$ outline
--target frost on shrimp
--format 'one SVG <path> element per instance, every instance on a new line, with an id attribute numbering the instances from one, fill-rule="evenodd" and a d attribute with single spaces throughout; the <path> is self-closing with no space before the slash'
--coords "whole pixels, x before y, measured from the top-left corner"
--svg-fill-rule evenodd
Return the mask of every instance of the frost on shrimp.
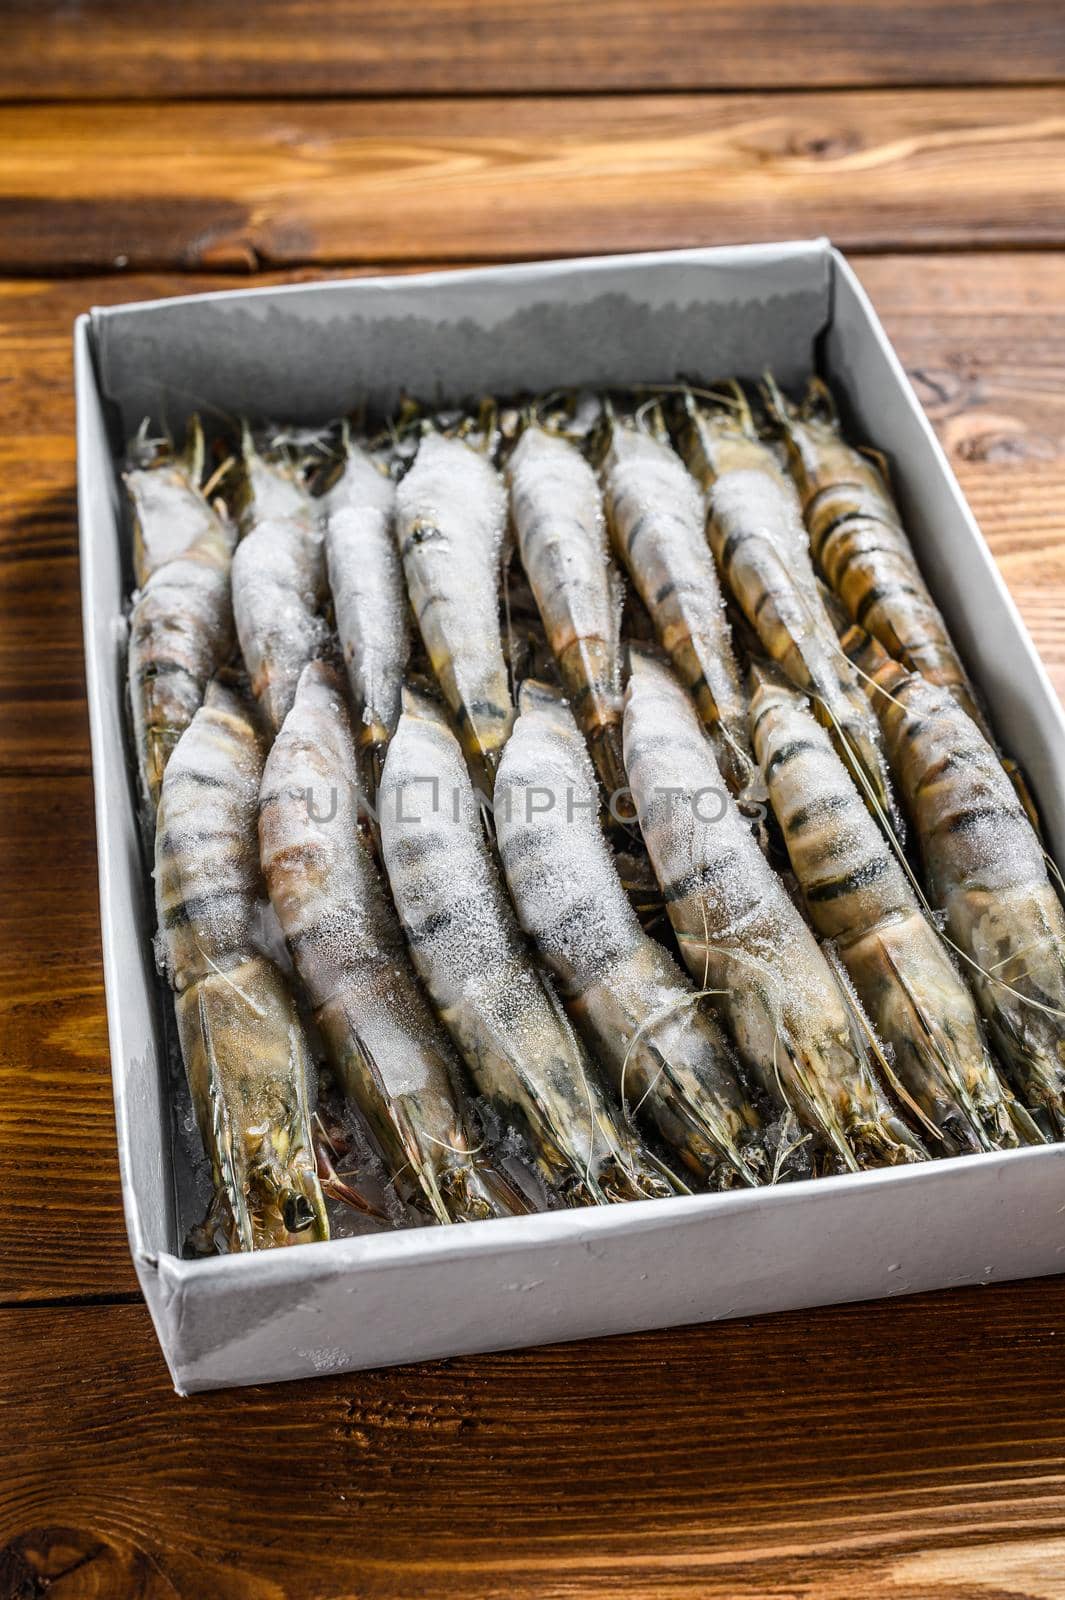
<path id="1" fill-rule="evenodd" d="M 443 1223 L 509 1214 L 527 1209 L 508 1182 L 478 1153 L 462 1098 L 458 1062 L 411 969 L 399 923 L 358 826 L 358 770 L 350 725 L 336 673 L 319 661 L 305 667 L 293 706 L 267 760 L 261 791 L 259 823 L 263 867 L 271 899 L 309 996 L 339 1084 L 365 1116 L 400 1196 Z"/>
<path id="2" fill-rule="evenodd" d="M 532 962 L 488 850 L 461 748 L 436 707 L 405 692 L 403 715 L 386 757 L 380 794 L 379 820 L 386 871 L 415 965 L 484 1096 L 504 1121 L 524 1134 L 533 1164 L 550 1191 L 569 1204 L 590 1204 L 667 1195 L 674 1188 L 611 1108 L 550 984 Z"/>
<path id="3" fill-rule="evenodd" d="M 607 424 L 607 444 L 601 470 L 612 542 L 650 614 L 658 638 L 693 697 L 712 738 L 719 765 L 733 793 L 739 795 L 752 778 L 746 700 L 738 670 L 718 576 L 706 538 L 706 505 L 699 487 L 671 445 L 660 418 L 656 429 L 611 415 Z"/>
<path id="4" fill-rule="evenodd" d="M 376 777 L 389 738 L 398 723 L 402 681 L 410 646 L 407 597 L 394 532 L 395 485 L 376 459 L 345 428 L 343 469 L 325 499 L 327 568 L 337 627 L 354 704 L 360 718 L 358 746 L 372 750 Z"/>
<path id="5" fill-rule="evenodd" d="M 246 428 L 244 433 L 241 520 L 243 535 L 232 560 L 232 595 L 236 631 L 253 690 L 272 734 L 278 731 L 292 703 L 302 668 L 320 651 L 326 633 L 320 610 L 325 593 L 325 572 L 319 511 L 303 482 L 303 462 L 280 453 L 264 456 Z"/>
<path id="6" fill-rule="evenodd" d="M 130 703 L 142 793 L 153 818 L 158 804 L 163 775 L 168 760 L 203 699 L 209 681 L 228 659 L 233 647 L 233 625 L 230 592 L 230 570 L 235 530 L 218 514 L 182 554 L 156 567 L 134 599 L 130 620 L 128 671 Z"/>
<path id="7" fill-rule="evenodd" d="M 767 668 L 753 669 L 752 717 L 755 749 L 766 776 L 770 796 L 812 923 L 823 938 L 831 940 L 891 1058 L 890 1074 L 920 1129 L 949 1154 L 1042 1141 L 1035 1125 L 998 1078 L 969 990 L 916 894 L 903 858 L 896 858 L 823 730 L 806 709 L 806 701 Z"/>
<path id="8" fill-rule="evenodd" d="M 211 1163 L 216 1202 L 205 1231 L 221 1225 L 232 1249 L 251 1250 L 328 1237 L 328 1225 L 311 1134 L 315 1069 L 292 996 L 278 967 L 256 949 L 254 934 L 262 892 L 255 822 L 263 756 L 247 711 L 237 697 L 213 684 L 169 761 L 163 780 L 156 839 L 156 885 L 160 948 L 174 997 L 179 1039 L 199 1129 Z"/>
<path id="9" fill-rule="evenodd" d="M 624 722 L 626 764 L 642 830 L 684 958 L 696 981 L 721 993 L 721 1008 L 742 1059 L 774 1099 L 790 1108 L 821 1145 L 828 1158 L 845 1169 L 920 1159 L 923 1147 L 891 1110 L 873 1076 L 853 1009 L 813 937 L 756 844 L 748 826 L 724 788 L 707 739 L 685 690 L 662 663 L 633 651 Z"/>
<path id="10" fill-rule="evenodd" d="M 463 439 L 430 432 L 422 439 L 413 465 L 398 486 L 396 497 L 396 533 L 411 602 L 433 671 L 459 727 L 463 749 L 490 783 L 514 716 L 499 617 L 499 601 L 507 503 L 502 480 L 484 454 Z"/>
<path id="11" fill-rule="evenodd" d="M 507 464 L 511 510 L 522 560 L 566 691 L 608 795 L 624 787 L 620 732 L 620 625 L 622 598 L 620 577 L 610 558 L 601 496 L 594 472 L 576 445 L 531 417 Z"/>
<path id="12" fill-rule="evenodd" d="M 189 549 L 219 527 L 220 517 L 203 487 L 206 457 L 204 434 L 199 418 L 193 415 L 187 426 L 184 448 L 179 452 L 169 439 L 148 439 L 145 425 L 129 446 L 124 480 L 132 517 L 134 574 L 138 587 L 144 587 L 154 571 L 186 553 Z"/>
<path id="13" fill-rule="evenodd" d="M 651 1127 L 702 1181 L 718 1188 L 757 1183 L 769 1174 L 757 1115 L 739 1088 L 729 1047 L 712 1015 L 667 951 L 643 931 L 624 890 L 599 821 L 594 777 L 574 718 L 558 694 L 528 679 L 521 689 L 519 718 L 500 765 L 494 808 L 500 854 L 518 917 L 558 984 L 570 1015 L 595 1058 L 603 1064 L 624 1107 Z"/>

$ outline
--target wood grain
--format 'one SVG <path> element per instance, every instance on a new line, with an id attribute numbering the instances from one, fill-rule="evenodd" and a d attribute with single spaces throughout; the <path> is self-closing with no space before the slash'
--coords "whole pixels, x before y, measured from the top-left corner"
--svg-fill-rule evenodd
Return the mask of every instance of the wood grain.
<path id="1" fill-rule="evenodd" d="M 135 1292 L 136 1283 L 126 1241 L 117 1164 L 111 1079 L 101 967 L 91 784 L 87 777 L 0 777 L 0 993 L 0 1301 Z"/>
<path id="2" fill-rule="evenodd" d="M 849 250 L 870 251 L 1065 244 L 1065 93 L 1057 87 L 1037 90 L 939 91 L 548 99 L 174 104 L 0 108 L 0 269 L 35 272 L 167 267 L 198 269 L 513 258 L 828 233 Z"/>
<path id="3" fill-rule="evenodd" d="M 736 88 L 1048 81 L 1065 77 L 1065 29 L 1055 0 L 911 0 L 903 6 L 888 0 L 827 0 L 797 5 L 780 0 L 669 0 L 651 6 L 636 0 L 537 0 L 410 0 L 400 11 L 383 0 L 262 0 L 250 11 L 199 0 L 172 7 L 141 0 L 84 0 L 75 7 L 58 0 L 9 0 L 0 27 L 0 96 L 11 99 L 287 96 Z"/>
<path id="4" fill-rule="evenodd" d="M 1065 1593 L 1065 1397 L 1059 1380 L 1065 1323 L 1065 1279 L 491 1356 L 180 1400 L 173 1395 L 143 1307 L 12 1310 L 0 1315 L 0 1451 L 0 1594 L 38 1596 L 53 1573 L 49 1596 L 210 1596 L 236 1600 L 411 1600 L 636 1597 L 659 1600 L 878 1600 L 1019 1600 Z"/>

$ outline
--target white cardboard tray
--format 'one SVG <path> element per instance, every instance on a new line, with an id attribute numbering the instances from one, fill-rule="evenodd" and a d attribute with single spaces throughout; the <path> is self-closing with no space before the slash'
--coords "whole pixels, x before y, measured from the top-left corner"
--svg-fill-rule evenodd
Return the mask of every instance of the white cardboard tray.
<path id="1" fill-rule="evenodd" d="M 818 365 L 842 396 L 851 427 L 890 455 L 896 489 L 924 571 L 998 725 L 1029 773 L 1056 856 L 1065 859 L 1065 717 L 948 464 L 860 285 L 842 257 L 824 241 L 674 252 L 212 294 L 98 310 L 77 319 L 75 341 L 81 565 L 108 1018 L 124 1207 L 135 1266 L 178 1392 L 264 1381 L 1065 1271 L 1065 1147 L 982 1155 L 789 1186 L 361 1237 L 282 1251 L 195 1261 L 180 1259 L 160 991 L 151 956 L 152 908 L 139 854 L 135 798 L 124 733 L 124 603 L 131 564 L 114 467 L 123 441 L 145 417 L 179 426 L 193 408 L 314 422 L 343 413 L 361 399 L 386 408 L 405 390 L 439 399 L 576 383 L 671 380 L 678 372 L 755 377 L 768 365 L 786 387 Z"/>

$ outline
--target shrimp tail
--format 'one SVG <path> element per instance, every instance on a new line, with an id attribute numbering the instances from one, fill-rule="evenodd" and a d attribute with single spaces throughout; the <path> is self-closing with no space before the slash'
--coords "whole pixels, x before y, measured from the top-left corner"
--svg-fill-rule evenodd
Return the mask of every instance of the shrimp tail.
<path id="1" fill-rule="evenodd" d="M 519 1189 L 501 1169 L 484 1161 L 470 1159 L 448 1169 L 441 1183 L 450 1215 L 449 1220 L 460 1222 L 485 1220 L 504 1215 L 523 1215 L 532 1211 L 533 1207 Z"/>
<path id="2" fill-rule="evenodd" d="M 223 1058 L 234 1053 L 232 1006 L 229 987 L 208 978 L 198 983 L 195 1009 L 196 1037 L 194 1045 L 202 1066 L 211 1127 L 211 1152 L 217 1189 L 230 1215 L 230 1248 L 248 1251 L 266 1248 L 281 1241 L 281 1233 L 300 1240 L 329 1238 L 329 1228 L 322 1188 L 314 1167 L 294 1159 L 293 1141 L 277 1142 L 269 1134 L 251 1155 L 234 1136 Z M 302 1124 L 304 1108 L 300 1106 L 298 1120 Z"/>
<path id="3" fill-rule="evenodd" d="M 588 733 L 589 750 L 596 770 L 607 793 L 612 799 L 628 789 L 623 759 L 620 726 L 617 722 L 600 724 Z"/>

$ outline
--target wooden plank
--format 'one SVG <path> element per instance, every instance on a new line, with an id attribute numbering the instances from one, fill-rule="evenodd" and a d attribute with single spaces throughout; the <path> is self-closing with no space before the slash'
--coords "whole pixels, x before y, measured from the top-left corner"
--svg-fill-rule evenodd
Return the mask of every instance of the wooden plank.
<path id="1" fill-rule="evenodd" d="M 1065 33 L 1056 0 L 933 0 L 820 0 L 816 7 L 771 0 L 671 0 L 650 7 L 633 0 L 542 0 L 534 7 L 510 0 L 415 0 L 400 11 L 380 0 L 264 0 L 250 12 L 197 0 L 175 7 L 111 0 L 83 0 L 76 8 L 58 1 L 9 0 L 0 63 L 0 96 L 11 99 L 289 96 L 678 89 L 830 87 L 855 85 L 1044 82 L 1065 77 Z"/>
<path id="2" fill-rule="evenodd" d="M 111 278 L 78 282 L 0 283 L 0 358 L 12 381 L 0 387 L 0 614 L 0 816 L 0 878 L 6 889 L 0 960 L 0 1295 L 13 1298 L 128 1291 L 133 1285 L 119 1203 L 98 943 L 96 885 L 80 643 L 73 491 L 74 462 L 68 331 L 75 313 L 93 302 L 167 295 L 206 285 L 190 277 Z M 1065 699 L 1065 554 L 1060 535 L 1065 489 L 1065 256 L 1034 255 L 873 259 L 860 263 L 861 274 L 928 408 L 1059 691 Z"/>
<path id="3" fill-rule="evenodd" d="M 978 1600 L 978 1596 L 1057 1597 L 1065 1540 L 1065 1412 L 1058 1347 L 1065 1332 L 1065 1280 L 1060 1279 L 470 1359 L 180 1400 L 174 1396 L 142 1306 L 0 1312 L 0 1440 L 6 1467 L 0 1483 L 0 1589 L 7 1595 L 55 1595 L 215 1595 L 233 1600 L 318 1600 L 343 1594 L 364 1600 L 624 1596 L 629 1600 L 783 1600 Z"/>
<path id="4" fill-rule="evenodd" d="M 0 918 L 0 1301 L 134 1292 L 136 1282 L 126 1242 L 117 1165 L 111 1082 L 102 984 L 91 785 L 87 777 L 0 778 L 0 880 L 4 885 Z"/>
<path id="5" fill-rule="evenodd" d="M 859 251 L 1065 244 L 1065 96 L 1054 89 L 803 94 L 335 103 L 315 102 L 0 108 L 0 268 L 29 272 L 168 267 L 200 269 L 514 258 L 830 233 L 843 247 Z"/>

